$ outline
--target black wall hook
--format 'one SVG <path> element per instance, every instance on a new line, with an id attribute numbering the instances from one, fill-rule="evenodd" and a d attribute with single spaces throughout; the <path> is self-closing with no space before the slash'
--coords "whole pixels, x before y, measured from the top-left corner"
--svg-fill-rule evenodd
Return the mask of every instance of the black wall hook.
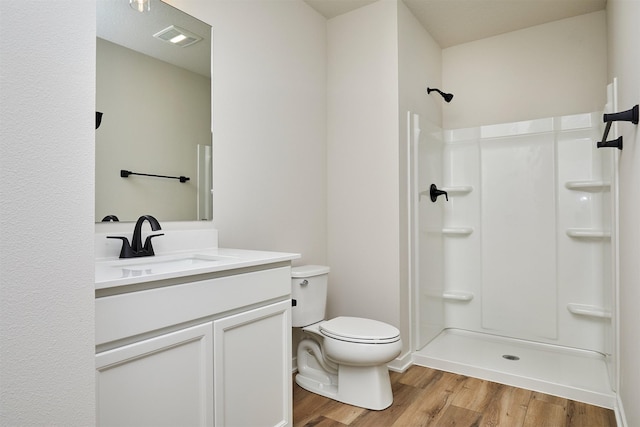
<path id="1" fill-rule="evenodd" d="M 622 112 L 607 114 L 603 114 L 603 121 L 607 123 L 602 140 L 597 143 L 597 148 L 617 148 L 622 151 L 623 145 L 623 138 L 621 136 L 614 140 L 607 141 L 607 139 L 611 126 L 614 121 L 629 121 L 636 125 L 639 123 L 639 105 L 635 105 L 633 108 Z"/>

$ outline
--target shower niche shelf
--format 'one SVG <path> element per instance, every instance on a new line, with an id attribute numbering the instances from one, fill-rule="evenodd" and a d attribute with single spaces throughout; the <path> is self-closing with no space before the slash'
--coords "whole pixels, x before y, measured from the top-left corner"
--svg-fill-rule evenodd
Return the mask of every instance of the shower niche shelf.
<path id="1" fill-rule="evenodd" d="M 567 306 L 568 311 L 576 315 L 606 319 L 611 319 L 612 316 L 611 311 L 605 309 L 601 307 L 590 305 L 573 303 L 569 303 Z"/>
<path id="2" fill-rule="evenodd" d="M 567 228 L 566 233 L 569 237 L 581 239 L 610 239 L 612 233 L 599 229 L 595 229 L 573 228 Z"/>
<path id="3" fill-rule="evenodd" d="M 451 290 L 452 291 L 447 291 L 443 292 L 442 297 L 444 300 L 453 301 L 457 301 L 466 302 L 470 301 L 474 298 L 474 294 L 472 292 Z"/>
<path id="4" fill-rule="evenodd" d="M 472 234 L 473 232 L 473 228 L 469 227 L 444 227 L 441 231 L 443 235 L 448 236 L 460 236 L 458 237 L 468 236 Z"/>
<path id="5" fill-rule="evenodd" d="M 606 181 L 588 180 L 583 181 L 568 181 L 565 183 L 565 187 L 570 190 L 578 191 L 593 192 L 599 192 L 606 191 L 610 190 L 611 183 Z"/>

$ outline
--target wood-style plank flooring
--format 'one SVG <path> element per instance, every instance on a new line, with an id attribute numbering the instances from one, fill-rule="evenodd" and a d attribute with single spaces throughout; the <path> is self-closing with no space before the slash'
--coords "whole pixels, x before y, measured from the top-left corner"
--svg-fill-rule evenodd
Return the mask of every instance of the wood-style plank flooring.
<path id="1" fill-rule="evenodd" d="M 527 390 L 414 365 L 403 373 L 390 372 L 394 399 L 393 405 L 382 411 L 372 411 L 338 402 L 304 390 L 293 381 L 293 409 L 294 427 L 321 427 L 360 426 L 382 427 L 431 426 L 486 427 L 490 426 L 511 427 L 525 426 L 530 427 L 616 427 L 615 415 L 611 410 Z"/>

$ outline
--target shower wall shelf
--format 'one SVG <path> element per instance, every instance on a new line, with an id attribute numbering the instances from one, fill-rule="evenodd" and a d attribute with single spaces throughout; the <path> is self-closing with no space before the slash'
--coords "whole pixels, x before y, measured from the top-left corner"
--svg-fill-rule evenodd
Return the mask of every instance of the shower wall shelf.
<path id="1" fill-rule="evenodd" d="M 450 187 L 441 187 L 440 190 L 447 192 L 449 196 L 458 196 L 465 195 L 473 191 L 473 186 L 452 186 Z M 426 190 L 419 193 L 419 197 L 425 196 L 430 198 L 430 190 Z"/>
<path id="2" fill-rule="evenodd" d="M 452 186 L 448 187 L 442 187 L 441 190 L 446 191 L 450 196 L 453 195 L 465 195 L 473 191 L 473 187 L 471 186 Z"/>
<path id="3" fill-rule="evenodd" d="M 570 237 L 574 238 L 593 239 L 608 239 L 612 236 L 610 232 L 598 229 L 569 228 L 566 230 L 566 234 Z"/>
<path id="4" fill-rule="evenodd" d="M 609 181 L 598 181 L 594 180 L 592 181 L 586 180 L 584 181 L 568 181 L 565 183 L 565 187 L 570 190 L 592 192 L 599 192 L 609 190 L 611 185 Z"/>
<path id="5" fill-rule="evenodd" d="M 467 236 L 472 234 L 473 232 L 473 228 L 469 227 L 444 227 L 441 231 L 443 235 L 454 236 Z"/>
<path id="6" fill-rule="evenodd" d="M 590 305 L 571 303 L 567 304 L 567 310 L 573 314 L 584 316 L 606 319 L 611 319 L 612 316 L 611 311 L 605 309 L 601 307 Z"/>
<path id="7" fill-rule="evenodd" d="M 474 294 L 472 292 L 451 290 L 452 291 L 447 291 L 443 292 L 442 297 L 444 300 L 457 301 L 461 301 L 465 302 L 470 301 L 474 298 Z"/>

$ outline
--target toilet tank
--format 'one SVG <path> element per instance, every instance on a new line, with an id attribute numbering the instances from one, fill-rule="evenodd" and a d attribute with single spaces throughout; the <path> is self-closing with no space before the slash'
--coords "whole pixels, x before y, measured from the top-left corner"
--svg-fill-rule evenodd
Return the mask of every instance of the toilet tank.
<path id="1" fill-rule="evenodd" d="M 329 267 L 316 265 L 306 265 L 292 268 L 291 272 L 292 280 L 291 284 L 292 288 L 292 299 L 295 300 L 295 304 L 292 308 L 292 326 L 297 327 L 303 327 L 323 320 L 325 316 Z"/>

